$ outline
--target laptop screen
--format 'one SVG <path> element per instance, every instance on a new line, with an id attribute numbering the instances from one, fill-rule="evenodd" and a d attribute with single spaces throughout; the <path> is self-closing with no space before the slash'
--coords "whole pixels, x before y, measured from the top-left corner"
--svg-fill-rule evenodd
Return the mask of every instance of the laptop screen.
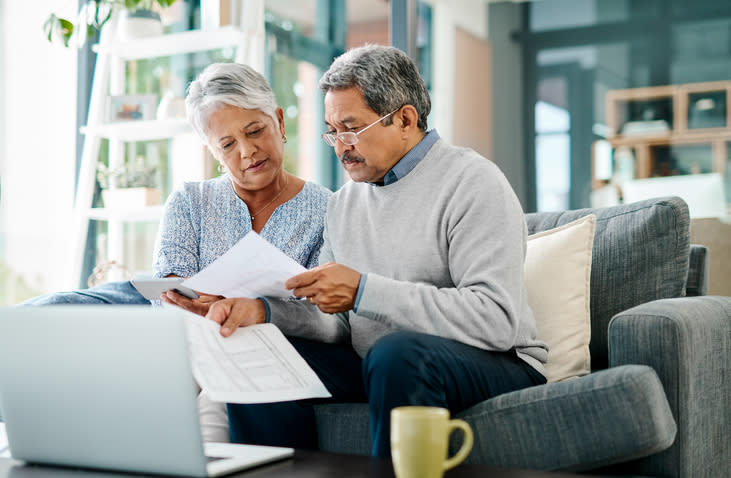
<path id="1" fill-rule="evenodd" d="M 0 315 L 0 404 L 13 457 L 24 461 L 73 466 L 193 476 L 206 476 L 206 464 L 198 419 L 196 400 L 197 391 L 190 367 L 183 317 L 175 309 L 126 306 L 66 306 L 6 308 Z"/>

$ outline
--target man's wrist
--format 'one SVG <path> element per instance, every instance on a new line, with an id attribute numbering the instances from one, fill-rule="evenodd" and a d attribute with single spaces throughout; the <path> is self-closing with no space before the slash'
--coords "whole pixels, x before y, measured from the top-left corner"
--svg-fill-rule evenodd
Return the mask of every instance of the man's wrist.
<path id="1" fill-rule="evenodd" d="M 360 302 L 361 297 L 363 293 L 367 279 L 367 274 L 363 273 L 360 276 L 360 278 L 352 311 L 357 314 L 357 310 Z"/>

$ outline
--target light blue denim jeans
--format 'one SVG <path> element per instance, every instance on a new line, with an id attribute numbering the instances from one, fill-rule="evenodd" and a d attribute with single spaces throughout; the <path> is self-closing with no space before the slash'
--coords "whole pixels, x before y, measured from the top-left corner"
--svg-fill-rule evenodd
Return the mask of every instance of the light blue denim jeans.
<path id="1" fill-rule="evenodd" d="M 132 285 L 128 280 L 123 282 L 111 282 L 102 284 L 91 288 L 72 291 L 58 292 L 35 297 L 18 304 L 18 306 L 36 306 L 66 304 L 105 304 L 128 305 L 149 305 L 152 303 L 141 295 Z"/>

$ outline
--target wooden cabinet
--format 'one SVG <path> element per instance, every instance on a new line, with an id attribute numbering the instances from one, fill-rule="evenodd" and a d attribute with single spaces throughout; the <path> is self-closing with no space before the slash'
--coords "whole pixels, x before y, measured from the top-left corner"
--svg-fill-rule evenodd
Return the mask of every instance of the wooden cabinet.
<path id="1" fill-rule="evenodd" d="M 634 160 L 634 178 L 638 179 L 672 175 L 706 173 L 718 173 L 726 178 L 731 148 L 731 81 L 720 81 L 608 91 L 605 98 L 606 118 L 609 134 L 606 139 L 612 152 L 622 151 L 631 153 Z M 606 155 L 599 154 L 600 149 L 596 142 L 593 151 L 593 184 L 594 190 L 609 183 L 609 178 L 600 176 L 599 171 L 613 171 L 616 165 L 598 165 L 597 161 L 607 161 Z"/>

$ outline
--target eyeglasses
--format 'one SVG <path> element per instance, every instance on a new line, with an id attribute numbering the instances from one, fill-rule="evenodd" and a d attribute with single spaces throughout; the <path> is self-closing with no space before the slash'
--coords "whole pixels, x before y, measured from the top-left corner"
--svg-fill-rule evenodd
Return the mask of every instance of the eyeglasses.
<path id="1" fill-rule="evenodd" d="M 375 121 L 357 132 L 327 133 L 323 133 L 321 136 L 324 141 L 330 146 L 335 146 L 338 139 L 344 144 L 350 146 L 357 144 L 359 140 L 358 136 L 376 124 L 382 121 L 397 112 L 401 108 L 398 108 Z"/>

